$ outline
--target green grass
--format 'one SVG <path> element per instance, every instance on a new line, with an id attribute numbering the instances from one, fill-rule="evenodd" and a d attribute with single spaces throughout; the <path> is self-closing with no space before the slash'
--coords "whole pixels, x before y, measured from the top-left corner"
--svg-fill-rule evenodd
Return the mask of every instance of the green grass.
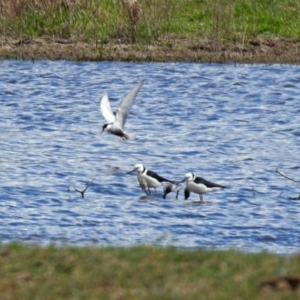
<path id="1" fill-rule="evenodd" d="M 99 40 L 104 43 L 113 39 L 129 43 L 150 43 L 155 41 L 167 39 L 172 35 L 189 36 L 196 38 L 202 38 L 240 41 L 258 36 L 277 36 L 289 38 L 300 38 L 300 0 L 294 0 L 157 0 L 139 0 L 135 10 L 125 4 L 126 0 L 13 0 L 9 1 L 0 0 L 0 35 L 17 37 L 24 36 L 36 37 L 43 36 L 55 36 L 65 38 L 74 37 L 81 40 Z"/>
<path id="2" fill-rule="evenodd" d="M 124 248 L 100 248 L 50 247 L 27 246 L 15 244 L 0 247 L 0 268 L 1 276 L 0 287 L 1 299 L 131 299 L 259 299 L 299 299 L 300 291 L 259 290 L 259 283 L 262 279 L 288 275 L 297 275 L 300 271 L 299 256 L 287 257 L 282 257 L 265 253 L 253 254 L 245 254 L 235 251 L 184 251 L 171 248 L 138 247 Z"/>

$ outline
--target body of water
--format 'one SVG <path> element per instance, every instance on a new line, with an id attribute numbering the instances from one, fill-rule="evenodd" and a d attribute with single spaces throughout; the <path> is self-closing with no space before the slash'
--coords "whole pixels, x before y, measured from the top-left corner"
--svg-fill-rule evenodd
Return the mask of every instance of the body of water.
<path id="1" fill-rule="evenodd" d="M 289 199 L 299 195 L 300 185 L 287 179 L 274 171 L 278 168 L 293 179 L 299 180 L 300 112 L 300 67 L 284 65 L 237 65 L 170 63 L 142 63 L 42 61 L 1 61 L 0 66 L 0 200 L 0 242 L 20 241 L 44 245 L 49 243 L 60 244 L 110 246 L 127 246 L 139 244 L 170 246 L 192 249 L 200 248 L 237 249 L 244 251 L 269 251 L 275 253 L 288 254 L 300 251 L 300 201 Z M 187 171 L 229 187 L 222 191 L 204 195 L 205 205 L 193 203 L 199 196 L 193 193 L 186 202 L 181 191 L 177 199 L 175 192 L 162 199 L 162 187 L 156 197 L 145 198 L 135 175 L 125 175 L 138 163 L 143 163 L 147 168 L 175 181 L 182 180 Z M 142 78 L 145 82 L 135 101 L 125 127 L 125 131 L 137 133 L 137 140 L 127 142 L 107 133 L 99 134 L 105 122 L 99 110 L 99 103 L 102 96 L 108 91 L 113 109 L 117 107 L 120 99 Z M 82 189 L 94 178 L 83 199 L 74 188 Z"/>

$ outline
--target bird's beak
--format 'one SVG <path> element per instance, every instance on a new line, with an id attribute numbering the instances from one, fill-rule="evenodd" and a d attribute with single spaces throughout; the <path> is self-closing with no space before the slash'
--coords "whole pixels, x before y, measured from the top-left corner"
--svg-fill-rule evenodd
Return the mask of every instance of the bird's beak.
<path id="1" fill-rule="evenodd" d="M 184 179 L 178 182 L 178 184 L 186 181 L 185 177 Z"/>
<path id="2" fill-rule="evenodd" d="M 134 169 L 128 172 L 125 173 L 128 174 L 129 174 L 137 170 Z"/>

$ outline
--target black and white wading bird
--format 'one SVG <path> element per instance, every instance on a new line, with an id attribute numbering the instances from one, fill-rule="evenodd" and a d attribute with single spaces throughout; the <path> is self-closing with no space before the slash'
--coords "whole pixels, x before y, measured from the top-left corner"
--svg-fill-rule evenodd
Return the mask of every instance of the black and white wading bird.
<path id="1" fill-rule="evenodd" d="M 112 134 L 116 135 L 120 137 L 124 140 L 129 140 L 134 139 L 135 135 L 133 134 L 126 133 L 123 129 L 133 103 L 136 97 L 144 82 L 145 81 L 141 81 L 135 85 L 122 100 L 117 109 L 115 116 L 112 110 L 107 93 L 102 98 L 100 104 L 100 110 L 107 123 L 103 125 L 102 129 L 101 134 L 105 131 L 107 131 Z"/>
<path id="2" fill-rule="evenodd" d="M 224 188 L 226 188 L 227 187 L 219 184 L 213 183 L 203 178 L 195 176 L 193 173 L 187 173 L 182 181 L 186 182 L 186 185 L 184 193 L 185 199 L 186 201 L 189 197 L 191 192 L 198 194 L 200 198 L 200 202 L 203 202 L 203 194 L 210 192 L 218 191 Z"/>
<path id="3" fill-rule="evenodd" d="M 129 172 L 125 173 L 128 174 L 133 172 L 137 172 L 137 176 L 140 186 L 145 192 L 148 195 L 150 195 L 150 188 L 154 188 L 155 192 L 157 193 L 156 188 L 160 186 L 164 183 L 173 183 L 173 181 L 171 181 L 163 177 L 152 171 L 146 169 L 143 164 L 136 164 L 133 170 Z"/>

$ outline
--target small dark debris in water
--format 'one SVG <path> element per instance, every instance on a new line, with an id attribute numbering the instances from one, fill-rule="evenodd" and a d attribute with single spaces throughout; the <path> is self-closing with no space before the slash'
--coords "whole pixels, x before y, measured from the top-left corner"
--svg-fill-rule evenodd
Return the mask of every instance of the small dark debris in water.
<path id="1" fill-rule="evenodd" d="M 300 183 L 300 181 L 298 180 L 296 180 L 288 176 L 278 169 L 274 170 L 282 176 L 285 177 L 285 178 L 290 180 L 294 182 Z"/>
<path id="2" fill-rule="evenodd" d="M 286 88 L 293 88 L 296 86 L 294 84 L 286 83 L 288 84 L 284 84 L 283 87 Z"/>
<path id="3" fill-rule="evenodd" d="M 117 166 L 112 166 L 114 167 L 110 167 L 112 168 L 110 169 L 112 173 L 116 173 L 120 171 L 121 169 L 121 168 Z"/>
<path id="4" fill-rule="evenodd" d="M 276 240 L 276 238 L 272 236 L 268 235 L 265 235 L 260 238 L 259 239 L 260 241 L 264 241 L 268 242 Z"/>
<path id="5" fill-rule="evenodd" d="M 253 161 L 255 159 L 251 158 L 247 158 L 243 159 L 243 161 Z"/>
<path id="6" fill-rule="evenodd" d="M 83 190 L 82 191 L 74 187 L 73 187 L 75 191 L 79 192 L 80 193 L 82 198 L 84 198 L 84 194 L 88 188 L 93 182 L 95 179 L 94 177 L 87 185 L 85 189 Z M 68 190 L 69 191 L 70 191 L 69 187 Z"/>
<path id="7" fill-rule="evenodd" d="M 298 165 L 290 168 L 288 169 L 299 169 L 300 167 Z"/>
<path id="8" fill-rule="evenodd" d="M 270 288 L 282 290 L 286 290 L 293 291 L 297 289 L 298 289 L 300 282 L 300 277 L 296 276 L 283 276 L 285 277 L 274 278 L 261 280 L 259 284 L 259 288 L 262 289 L 266 288 Z"/>
<path id="9" fill-rule="evenodd" d="M 289 197 L 290 200 L 300 200 L 300 193 L 299 196 L 295 197 Z"/>

